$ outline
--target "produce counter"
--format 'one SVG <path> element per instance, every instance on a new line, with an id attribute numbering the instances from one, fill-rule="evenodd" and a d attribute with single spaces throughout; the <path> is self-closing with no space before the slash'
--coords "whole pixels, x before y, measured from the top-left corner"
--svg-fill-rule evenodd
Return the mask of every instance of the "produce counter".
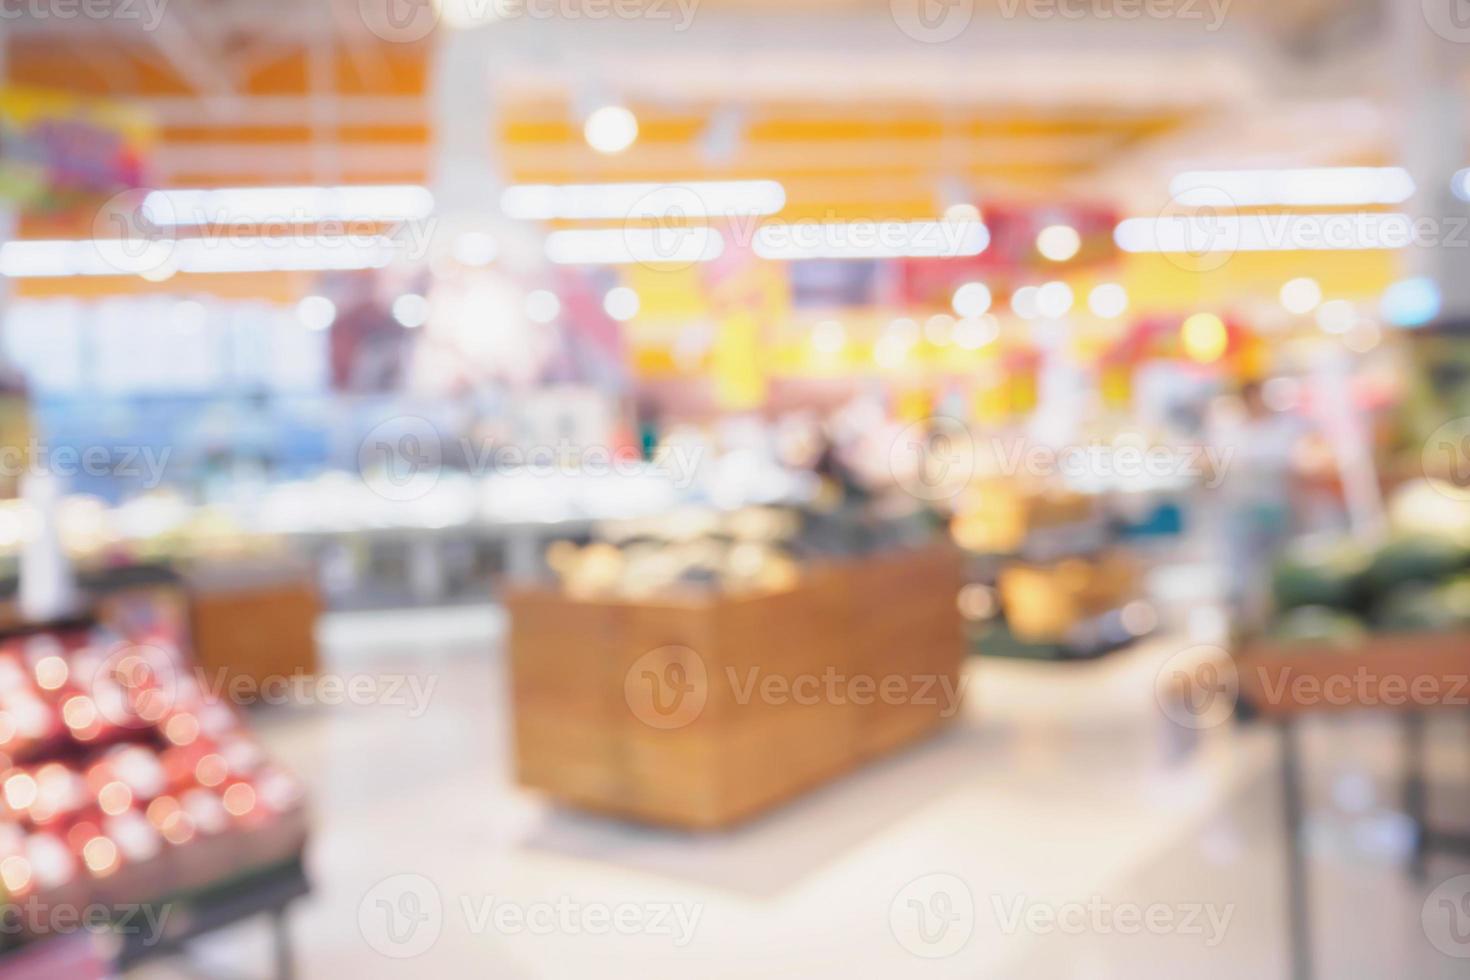
<path id="1" fill-rule="evenodd" d="M 197 675 L 176 603 L 145 590 L 109 595 L 96 606 L 94 617 L 27 626 L 0 639 L 0 709 L 13 723 L 0 733 L 4 806 L 0 808 L 0 893 L 7 912 L 0 940 L 0 977 L 54 967 L 69 976 L 103 975 L 80 967 L 56 967 L 56 958 L 89 955 L 73 945 L 74 923 L 29 913 L 37 909 L 96 909 L 112 923 L 119 939 L 105 954 L 107 975 L 204 931 L 264 910 L 275 914 L 280 928 L 285 906 L 308 888 L 299 864 L 309 829 L 302 785 L 270 759 L 235 706 L 214 696 Z M 129 930 L 138 924 L 114 921 L 143 905 L 171 912 L 146 935 Z"/>
<path id="2" fill-rule="evenodd" d="M 738 594 L 716 591 L 680 593 L 656 600 L 572 597 L 557 589 L 520 589 L 508 595 L 516 764 L 521 782 L 563 803 L 651 823 L 698 829 L 721 828 L 752 817 L 885 753 L 930 734 L 959 713 L 964 645 L 956 597 L 962 583 L 961 556 L 943 545 L 810 564 L 789 589 Z"/>
<path id="3" fill-rule="evenodd" d="M 310 566 L 278 555 L 268 559 L 237 559 L 229 561 L 184 563 L 182 567 L 161 563 L 146 563 L 85 570 L 78 575 L 78 590 L 86 604 L 98 606 L 102 618 L 118 615 L 116 610 L 128 608 L 128 600 L 146 596 L 155 616 L 169 615 L 174 629 L 190 639 L 194 661 L 222 691 L 236 678 L 245 678 L 257 687 L 269 678 L 316 674 L 315 624 L 322 607 Z M 27 625 L 14 598 L 0 598 L 0 631 L 25 629 Z M 15 592 L 15 583 L 0 581 L 0 595 Z"/>
<path id="4" fill-rule="evenodd" d="M 1303 756 L 1298 721 L 1310 713 L 1364 709 L 1394 711 L 1403 731 L 1403 809 L 1414 827 L 1410 872 L 1422 880 L 1431 851 L 1470 856 L 1470 833 L 1433 827 L 1428 821 L 1429 787 L 1425 769 L 1425 713 L 1453 708 L 1463 712 L 1470 703 L 1470 631 L 1372 632 L 1347 645 L 1338 636 L 1329 641 L 1255 640 L 1235 655 L 1234 671 L 1242 706 L 1274 723 L 1280 738 L 1282 819 L 1287 853 L 1286 903 L 1290 933 L 1291 975 L 1298 980 L 1311 980 L 1313 970 L 1312 903 L 1308 854 L 1304 845 Z M 1191 679 L 1189 692 L 1196 706 L 1211 682 L 1219 693 L 1219 676 L 1205 667 Z"/>
<path id="5" fill-rule="evenodd" d="M 1261 717 L 1284 718 L 1311 711 L 1338 711 L 1364 707 L 1404 711 L 1470 707 L 1470 631 L 1370 634 L 1349 648 L 1317 643 L 1258 640 L 1248 645 L 1235 657 L 1240 699 Z"/>
<path id="6" fill-rule="evenodd" d="M 246 677 L 257 687 L 272 678 L 314 674 L 318 671 L 315 626 L 322 607 L 310 568 L 280 561 L 267 563 L 195 566 L 184 575 L 189 602 L 190 625 L 199 665 L 223 683 Z"/>

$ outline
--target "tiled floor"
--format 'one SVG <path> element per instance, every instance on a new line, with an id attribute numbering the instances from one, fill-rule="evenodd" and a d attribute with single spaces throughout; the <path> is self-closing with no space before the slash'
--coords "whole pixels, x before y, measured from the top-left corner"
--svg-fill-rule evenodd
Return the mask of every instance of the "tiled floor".
<path id="1" fill-rule="evenodd" d="M 1287 961 L 1275 740 L 1267 729 L 1226 726 L 1189 743 L 1164 720 L 1153 697 L 1153 678 L 1173 648 L 1159 640 L 1095 663 L 1067 665 L 975 661 L 966 714 L 952 732 L 801 800 L 743 830 L 705 837 L 661 832 L 550 809 L 508 783 L 502 661 L 490 640 L 454 643 L 400 621 L 397 636 L 369 626 L 376 647 L 365 650 L 347 627 L 326 632 L 334 671 L 438 678 L 427 710 L 418 718 L 404 705 L 281 708 L 256 721 L 274 751 L 309 780 L 318 828 L 310 860 L 317 891 L 293 916 L 300 975 L 307 977 L 999 977 L 1010 978 L 1285 977 Z M 1424 900 L 1436 883 L 1470 871 L 1470 863 L 1436 860 L 1428 884 L 1412 883 L 1402 869 L 1406 832 L 1396 808 L 1397 730 L 1383 719 L 1364 718 L 1309 725 L 1306 754 L 1319 977 L 1431 977 L 1470 976 L 1470 962 L 1440 953 L 1429 938 L 1470 957 L 1470 934 L 1452 934 Z M 271 972 L 265 924 L 246 924 L 199 945 L 192 954 L 138 970 L 141 977 L 265 977 Z M 1430 730 L 1439 819 L 1465 819 L 1470 750 L 1464 719 L 1446 718 Z M 495 917 L 517 912 L 554 915 L 533 931 Z M 594 935 L 601 914 L 628 917 Z"/>

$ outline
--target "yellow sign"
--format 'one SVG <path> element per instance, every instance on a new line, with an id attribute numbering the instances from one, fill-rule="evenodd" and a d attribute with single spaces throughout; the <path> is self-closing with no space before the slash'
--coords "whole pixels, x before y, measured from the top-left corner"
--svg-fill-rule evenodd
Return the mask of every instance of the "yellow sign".
<path id="1" fill-rule="evenodd" d="M 717 401 L 724 409 L 743 410 L 758 407 L 764 400 L 766 392 L 765 372 L 762 367 L 761 323 L 752 312 L 742 311 L 730 314 L 719 325 L 711 353 L 711 366 Z"/>

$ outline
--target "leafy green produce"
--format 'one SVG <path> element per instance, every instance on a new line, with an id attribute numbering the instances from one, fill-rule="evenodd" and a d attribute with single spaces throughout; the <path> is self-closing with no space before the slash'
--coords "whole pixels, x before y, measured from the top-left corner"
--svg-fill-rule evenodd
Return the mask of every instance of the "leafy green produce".
<path id="1" fill-rule="evenodd" d="M 1388 595 L 1375 606 L 1373 618 L 1377 629 L 1388 632 L 1448 631 L 1470 627 L 1470 578 L 1462 577 L 1443 584 L 1413 583 L 1401 587 Z"/>
<path id="2" fill-rule="evenodd" d="M 1363 641 L 1367 634 L 1364 624 L 1357 617 L 1339 610 L 1323 606 L 1303 606 L 1289 611 L 1279 619 L 1271 633 L 1272 638 L 1292 642 L 1314 643 L 1339 648 L 1353 648 Z"/>
<path id="3" fill-rule="evenodd" d="M 1399 587 L 1411 583 L 1438 583 L 1466 566 L 1466 554 L 1463 548 L 1449 537 L 1418 534 L 1396 538 L 1381 547 L 1371 560 L 1367 572 L 1367 581 L 1375 596 L 1384 596 Z"/>
<path id="4" fill-rule="evenodd" d="M 1278 609 L 1285 610 L 1306 606 L 1351 607 L 1359 596 L 1360 584 L 1369 561 L 1369 554 L 1354 542 L 1342 539 L 1327 541 L 1310 539 L 1294 545 L 1277 564 L 1273 578 L 1273 592 Z"/>
<path id="5" fill-rule="evenodd" d="M 1439 587 L 1436 591 L 1445 609 L 1456 617 L 1461 623 L 1470 623 L 1470 576 L 1461 575 Z"/>

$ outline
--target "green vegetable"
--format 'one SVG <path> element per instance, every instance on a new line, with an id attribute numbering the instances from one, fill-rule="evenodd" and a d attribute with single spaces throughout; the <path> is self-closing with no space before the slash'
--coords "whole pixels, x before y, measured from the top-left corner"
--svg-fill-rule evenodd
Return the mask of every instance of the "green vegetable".
<path id="1" fill-rule="evenodd" d="M 1462 577 L 1436 587 L 1425 583 L 1412 583 L 1396 590 L 1376 605 L 1374 612 L 1374 621 L 1379 630 L 1398 632 L 1448 631 L 1470 627 L 1470 578 Z"/>
<path id="2" fill-rule="evenodd" d="M 1293 642 L 1316 643 L 1338 648 L 1352 648 L 1362 642 L 1367 633 L 1365 626 L 1357 617 L 1341 611 L 1323 606 L 1305 606 L 1291 610 L 1279 619 L 1271 633 L 1272 638 Z"/>
<path id="3" fill-rule="evenodd" d="M 1273 581 L 1273 592 L 1278 610 L 1287 610 L 1303 606 L 1352 607 L 1359 596 L 1362 577 L 1368 566 L 1369 555 L 1353 541 L 1308 539 L 1293 546 L 1275 567 Z"/>
<path id="4" fill-rule="evenodd" d="M 1374 595 L 1382 597 L 1402 586 L 1411 583 L 1439 583 L 1466 565 L 1465 549 L 1448 537 L 1419 534 L 1400 537 L 1384 545 L 1373 557 L 1367 571 L 1367 582 Z"/>

